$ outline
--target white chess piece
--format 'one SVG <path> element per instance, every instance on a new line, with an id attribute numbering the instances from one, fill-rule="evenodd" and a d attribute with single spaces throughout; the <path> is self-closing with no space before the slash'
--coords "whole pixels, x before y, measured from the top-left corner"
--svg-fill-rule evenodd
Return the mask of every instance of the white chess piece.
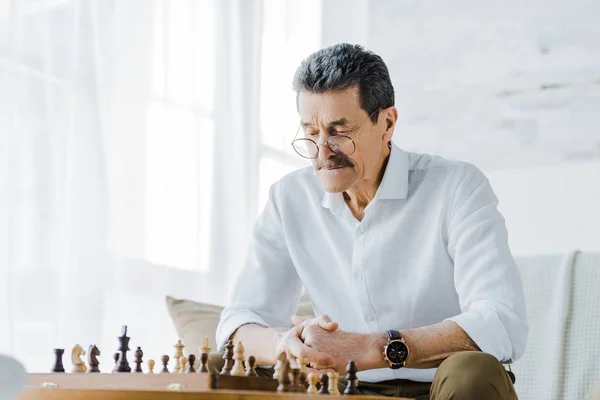
<path id="1" fill-rule="evenodd" d="M 243 363 L 244 359 L 244 348 L 242 342 L 238 341 L 234 348 L 234 364 L 230 373 L 233 376 L 245 376 L 245 371 Z"/>
<path id="2" fill-rule="evenodd" d="M 10 399 L 17 395 L 24 387 L 26 383 L 26 371 L 22 364 L 13 358 L 4 355 L 0 355 L 0 399 Z"/>
<path id="3" fill-rule="evenodd" d="M 340 374 L 332 372 L 327 373 L 329 380 L 328 390 L 330 394 L 330 395 L 334 395 L 339 396 L 340 394 L 338 386 L 339 375 Z"/>
<path id="4" fill-rule="evenodd" d="M 155 361 L 153 359 L 149 359 L 147 362 L 148 370 L 148 374 L 154 374 Z"/>
<path id="5" fill-rule="evenodd" d="M 182 374 L 186 372 L 186 370 L 188 362 L 188 358 L 184 356 L 181 356 L 179 360 L 180 369 L 179 372 L 180 373 Z"/>
<path id="6" fill-rule="evenodd" d="M 72 373 L 83 373 L 87 372 L 87 367 L 81 357 L 86 355 L 86 353 L 80 345 L 76 344 L 72 350 L 71 356 L 71 360 L 73 365 L 72 369 Z"/>
<path id="7" fill-rule="evenodd" d="M 319 381 L 319 375 L 313 372 L 310 372 L 308 376 L 309 388 L 308 386 L 307 393 L 310 394 L 318 394 L 318 390 L 317 385 Z"/>
<path id="8" fill-rule="evenodd" d="M 178 340 L 176 344 L 174 345 L 175 349 L 176 349 L 173 357 L 175 363 L 173 368 L 173 372 L 175 373 L 179 373 L 180 369 L 180 364 L 179 360 L 183 355 L 183 350 L 185 346 L 182 342 L 181 340 Z"/>

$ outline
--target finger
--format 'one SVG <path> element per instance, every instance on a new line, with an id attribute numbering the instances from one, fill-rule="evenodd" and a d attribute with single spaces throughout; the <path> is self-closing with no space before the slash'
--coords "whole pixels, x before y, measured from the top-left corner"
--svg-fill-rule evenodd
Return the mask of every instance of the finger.
<path id="1" fill-rule="evenodd" d="M 334 369 L 330 368 L 319 369 L 311 368 L 307 367 L 306 372 L 307 375 L 311 373 L 314 373 L 320 376 L 323 374 L 331 373 L 335 373 L 336 372 Z"/>
<path id="2" fill-rule="evenodd" d="M 307 316 L 299 316 L 294 314 L 293 316 L 292 314 L 292 323 L 295 325 L 299 325 L 303 323 L 313 317 Z"/>
<path id="3" fill-rule="evenodd" d="M 335 360 L 331 355 L 319 351 L 304 344 L 299 338 L 294 336 L 289 339 L 287 346 L 288 351 L 296 358 L 306 358 L 311 366 L 318 368 L 335 368 Z"/>

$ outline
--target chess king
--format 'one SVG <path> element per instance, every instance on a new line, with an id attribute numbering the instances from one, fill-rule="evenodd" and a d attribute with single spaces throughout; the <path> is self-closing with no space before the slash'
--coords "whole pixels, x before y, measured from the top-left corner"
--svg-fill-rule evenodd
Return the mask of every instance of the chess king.
<path id="1" fill-rule="evenodd" d="M 247 353 L 255 356 L 257 365 L 274 365 L 280 352 L 308 360 L 311 373 L 343 372 L 348 361 L 354 360 L 362 392 L 417 398 L 446 399 L 517 399 L 512 380 L 501 362 L 515 361 L 523 354 L 528 332 L 522 282 L 508 245 L 504 219 L 497 209 L 498 201 L 484 173 L 469 163 L 405 151 L 392 142 L 398 116 L 390 74 L 381 57 L 356 45 L 340 44 L 320 50 L 303 60 L 292 79 L 300 122 L 292 145 L 299 157 L 309 159 L 313 165 L 289 174 L 271 187 L 267 204 L 255 225 L 246 264 L 237 280 L 229 306 L 222 313 L 216 337 L 220 351 L 229 339 L 243 342 Z M 294 316 L 303 286 L 309 294 L 317 317 Z"/>

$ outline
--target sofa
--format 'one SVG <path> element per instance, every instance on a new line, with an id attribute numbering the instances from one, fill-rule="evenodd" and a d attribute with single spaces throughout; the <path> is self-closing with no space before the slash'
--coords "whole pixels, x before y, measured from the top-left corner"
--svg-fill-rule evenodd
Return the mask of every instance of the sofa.
<path id="1" fill-rule="evenodd" d="M 527 348 L 523 357 L 505 368 L 512 370 L 516 376 L 515 388 L 521 400 L 574 400 L 579 399 L 600 400 L 600 252 L 592 253 L 574 251 L 567 254 L 541 256 L 515 257 L 522 276 L 530 328 Z M 208 337 L 210 346 L 215 349 L 215 333 L 222 307 L 168 296 L 166 302 L 177 332 L 188 348 L 196 349 L 202 345 L 203 338 Z M 304 294 L 298 310 L 298 315 L 313 315 L 310 299 Z"/>

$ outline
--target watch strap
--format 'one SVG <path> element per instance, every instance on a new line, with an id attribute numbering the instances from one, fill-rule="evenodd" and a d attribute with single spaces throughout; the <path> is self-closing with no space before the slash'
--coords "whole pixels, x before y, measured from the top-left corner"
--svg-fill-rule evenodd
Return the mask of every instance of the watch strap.
<path id="1" fill-rule="evenodd" d="M 399 331 L 395 330 L 388 330 L 387 333 L 390 341 L 394 340 L 398 340 L 401 339 L 401 335 L 400 335 Z"/>

